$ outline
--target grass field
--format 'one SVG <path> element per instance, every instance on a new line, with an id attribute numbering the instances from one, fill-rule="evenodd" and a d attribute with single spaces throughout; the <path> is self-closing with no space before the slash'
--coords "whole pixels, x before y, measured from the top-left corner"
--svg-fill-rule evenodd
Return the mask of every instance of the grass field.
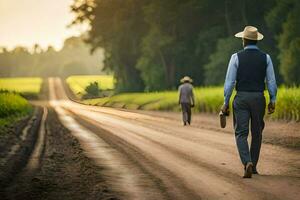
<path id="1" fill-rule="evenodd" d="M 94 105 L 106 106 L 127 108 L 132 109 L 155 110 L 166 110 L 177 111 L 180 109 L 178 105 L 178 95 L 177 91 L 167 91 L 163 92 L 137 93 L 129 93 L 121 94 L 109 97 L 88 100 L 82 101 L 87 104 Z M 218 111 L 223 102 L 223 89 L 219 87 L 209 87 L 205 88 L 196 88 L 194 92 L 195 92 L 195 97 L 196 105 L 194 110 L 198 112 L 206 112 L 213 113 Z"/>
<path id="2" fill-rule="evenodd" d="M 18 94 L 9 92 L 0 92 L 0 127 L 14 121 L 18 118 L 26 115 L 30 113 L 32 109 L 27 100 L 22 97 Z"/>
<path id="3" fill-rule="evenodd" d="M 19 93 L 23 95 L 24 96 L 37 96 L 39 93 L 41 89 L 42 80 L 41 78 L 33 77 L 27 77 L 25 78 L 0 78 L 0 90 L 6 90 Z"/>
<path id="4" fill-rule="evenodd" d="M 72 91 L 76 96 L 80 98 L 85 94 L 86 94 L 85 89 L 89 84 L 96 81 L 98 84 L 101 90 L 110 90 L 114 89 L 114 81 L 113 76 L 107 75 L 103 75 L 91 76 L 87 75 L 85 76 L 71 76 L 66 79 L 66 81 Z"/>
<path id="5" fill-rule="evenodd" d="M 108 106 L 113 107 L 133 109 L 154 110 L 158 110 L 177 111 L 181 108 L 178 105 L 178 95 L 177 91 L 167 91 L 165 92 L 137 93 L 122 94 L 110 97 L 86 100 L 82 102 L 91 105 Z M 290 88 L 280 87 L 278 93 L 276 108 L 276 112 L 272 116 L 272 118 L 277 119 L 291 120 L 300 121 L 300 88 Z M 195 88 L 195 96 L 196 104 L 193 112 L 218 113 L 220 108 L 223 103 L 223 87 L 209 87 L 205 88 Z M 267 103 L 269 102 L 269 98 L 266 92 Z M 233 99 L 231 97 L 231 102 Z"/>
<path id="6" fill-rule="evenodd" d="M 277 109 L 273 116 L 274 118 L 279 119 L 291 120 L 300 121 L 300 88 L 292 87 L 294 88 L 285 88 L 283 87 L 279 89 L 278 93 L 276 109 Z"/>

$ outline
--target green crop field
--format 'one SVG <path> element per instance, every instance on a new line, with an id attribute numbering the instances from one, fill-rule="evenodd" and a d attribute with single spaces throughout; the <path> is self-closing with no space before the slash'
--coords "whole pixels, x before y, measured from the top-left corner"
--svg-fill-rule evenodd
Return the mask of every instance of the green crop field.
<path id="1" fill-rule="evenodd" d="M 0 78 L 0 90 L 6 90 L 19 93 L 26 96 L 27 95 L 38 95 L 41 89 L 42 80 L 41 78 L 33 77 L 27 77 L 25 78 Z"/>
<path id="2" fill-rule="evenodd" d="M 85 93 L 85 89 L 90 83 L 94 82 L 98 82 L 98 84 L 101 90 L 110 90 L 114 89 L 114 81 L 113 76 L 109 75 L 101 75 L 91 76 L 88 75 L 84 76 L 71 76 L 66 79 L 66 81 L 72 91 L 76 96 L 81 98 L 86 92 Z"/>
<path id="3" fill-rule="evenodd" d="M 164 92 L 136 93 L 121 94 L 109 97 L 94 99 L 86 100 L 82 102 L 91 105 L 105 106 L 123 108 L 133 109 L 152 110 L 158 110 L 177 111 L 181 108 L 178 105 L 178 95 L 177 91 L 168 91 Z M 276 108 L 276 112 L 272 116 L 272 118 L 277 119 L 291 120 L 300 121 L 300 88 L 289 88 L 281 87 L 278 91 L 277 103 Z M 208 87 L 204 88 L 195 88 L 195 98 L 196 104 L 193 112 L 218 113 L 220 108 L 223 103 L 223 87 Z M 269 98 L 266 91 L 267 104 L 269 102 Z M 231 97 L 231 102 L 233 99 Z"/>
<path id="4" fill-rule="evenodd" d="M 24 116 L 31 112 L 32 108 L 26 99 L 15 93 L 5 92 L 0 92 L 0 127 L 13 121 L 17 118 Z"/>

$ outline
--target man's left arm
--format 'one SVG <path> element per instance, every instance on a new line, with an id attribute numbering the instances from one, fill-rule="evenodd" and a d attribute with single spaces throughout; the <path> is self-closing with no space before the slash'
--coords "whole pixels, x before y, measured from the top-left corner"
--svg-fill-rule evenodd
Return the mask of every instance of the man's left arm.
<path id="1" fill-rule="evenodd" d="M 277 87 L 275 75 L 272 61 L 270 56 L 267 53 L 267 61 L 266 78 L 266 82 L 270 98 L 270 102 L 268 106 L 268 109 L 270 114 L 274 112 L 275 110 L 275 105 L 277 93 Z"/>

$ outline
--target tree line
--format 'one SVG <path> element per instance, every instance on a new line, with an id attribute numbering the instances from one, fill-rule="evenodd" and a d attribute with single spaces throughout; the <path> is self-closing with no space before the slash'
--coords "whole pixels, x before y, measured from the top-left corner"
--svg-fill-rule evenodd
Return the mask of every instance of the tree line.
<path id="1" fill-rule="evenodd" d="M 57 52 L 53 47 L 49 46 L 47 50 L 43 50 L 39 45 L 34 45 L 32 52 L 27 48 L 20 46 L 8 51 L 5 47 L 0 48 L 0 76 L 4 77 L 15 76 L 40 76 L 44 77 L 53 76 L 66 76 L 80 74 L 100 74 L 103 66 L 103 52 L 100 50 L 96 51 L 92 56 L 90 53 L 90 48 L 88 44 L 84 43 L 82 37 L 71 37 L 65 40 L 63 48 Z"/>
<path id="2" fill-rule="evenodd" d="M 241 31 L 246 25 L 254 25 L 265 35 L 265 39 L 258 44 L 260 48 L 271 55 L 273 61 L 278 82 L 289 85 L 300 84 L 300 34 L 300 1 L 294 0 L 73 0 L 72 11 L 77 15 L 73 23 L 87 23 L 91 26 L 86 42 L 91 45 L 93 50 L 102 47 L 105 51 L 104 67 L 113 71 L 117 79 L 117 91 L 152 91 L 170 89 L 175 88 L 180 78 L 185 75 L 192 76 L 196 85 L 219 85 L 223 83 L 230 55 L 242 48 L 241 41 L 232 36 L 237 32 Z"/>

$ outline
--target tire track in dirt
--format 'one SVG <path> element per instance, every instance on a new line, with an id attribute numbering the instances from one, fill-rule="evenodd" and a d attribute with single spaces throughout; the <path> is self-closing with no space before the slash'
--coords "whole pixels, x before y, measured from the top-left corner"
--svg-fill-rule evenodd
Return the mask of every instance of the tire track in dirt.
<path id="1" fill-rule="evenodd" d="M 26 166 L 26 170 L 31 172 L 34 171 L 40 167 L 41 158 L 42 158 L 44 150 L 45 144 L 46 131 L 45 126 L 46 120 L 48 115 L 48 111 L 46 107 L 43 107 L 43 113 L 40 126 L 37 137 L 36 143 L 34 147 L 33 151 L 30 157 Z"/>

